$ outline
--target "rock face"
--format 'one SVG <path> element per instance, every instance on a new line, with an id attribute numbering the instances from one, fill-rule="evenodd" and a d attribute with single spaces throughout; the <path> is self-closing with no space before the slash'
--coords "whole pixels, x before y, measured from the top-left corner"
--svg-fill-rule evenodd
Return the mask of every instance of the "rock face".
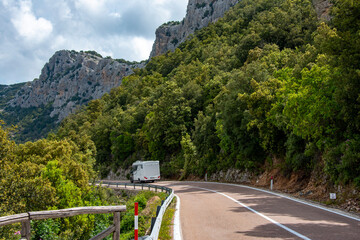
<path id="1" fill-rule="evenodd" d="M 235 5 L 240 0 L 189 0 L 187 8 L 187 12 L 185 18 L 180 22 L 171 22 L 161 25 L 156 31 L 156 38 L 149 58 L 163 54 L 170 50 L 171 51 L 178 47 L 180 43 L 184 42 L 190 34 L 192 34 L 197 30 L 207 26 L 210 22 L 214 22 L 223 16 L 226 11 L 231 7 Z"/>
<path id="2" fill-rule="evenodd" d="M 207 26 L 209 23 L 217 21 L 220 18 L 224 16 L 225 12 L 241 0 L 189 0 L 186 16 L 181 22 L 170 22 L 162 25 L 155 31 L 156 38 L 150 56 L 150 58 L 166 53 L 168 51 L 173 51 L 192 34 L 197 30 Z M 331 5 L 329 0 L 312 0 L 319 19 L 330 20 L 329 10 Z"/>
<path id="3" fill-rule="evenodd" d="M 52 117 L 56 117 L 56 122 L 60 121 L 72 112 L 79 106 L 85 104 L 91 100 L 100 98 L 102 95 L 108 92 L 114 87 L 119 86 L 123 77 L 133 73 L 132 68 L 142 67 L 141 64 L 131 64 L 119 61 L 109 58 L 103 58 L 97 53 L 92 51 L 86 52 L 80 52 L 63 50 L 55 53 L 45 65 L 42 70 L 40 78 L 28 83 L 18 91 L 14 98 L 9 102 L 9 106 L 25 108 L 36 107 L 52 104 L 53 109 L 50 115 Z"/>
<path id="4" fill-rule="evenodd" d="M 220 171 L 209 176 L 208 179 L 210 181 L 220 181 L 224 182 L 243 183 L 250 183 L 252 178 L 254 177 L 254 174 L 251 173 L 246 171 L 245 172 L 238 169 L 229 169 L 226 171 Z"/>
<path id="5" fill-rule="evenodd" d="M 312 0 L 313 4 L 319 19 L 323 19 L 324 20 L 329 21 L 331 17 L 329 13 L 331 5 L 330 0 Z"/>

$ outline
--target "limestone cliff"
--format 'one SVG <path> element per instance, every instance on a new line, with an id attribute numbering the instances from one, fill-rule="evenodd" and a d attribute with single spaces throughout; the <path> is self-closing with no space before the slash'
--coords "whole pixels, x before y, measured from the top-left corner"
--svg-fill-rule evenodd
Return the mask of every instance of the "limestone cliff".
<path id="1" fill-rule="evenodd" d="M 86 52 L 80 52 L 63 50 L 55 53 L 45 65 L 42 70 L 39 78 L 26 84 L 9 103 L 9 106 L 25 108 L 45 106 L 51 103 L 53 109 L 50 114 L 50 117 L 56 117 L 55 121 L 59 122 L 78 107 L 93 99 L 98 99 L 104 94 L 108 92 L 114 87 L 119 86 L 123 77 L 133 73 L 132 68 L 137 68 L 140 64 L 131 64 L 124 61 L 119 61 L 109 58 L 103 58 L 97 53 L 92 51 Z"/>

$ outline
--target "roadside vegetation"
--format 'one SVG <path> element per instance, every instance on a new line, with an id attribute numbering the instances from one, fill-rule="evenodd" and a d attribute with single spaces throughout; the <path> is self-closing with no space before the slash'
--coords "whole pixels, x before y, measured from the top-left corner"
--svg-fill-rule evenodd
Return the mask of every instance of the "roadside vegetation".
<path id="1" fill-rule="evenodd" d="M 277 166 L 285 176 L 298 171 L 308 177 L 316 168 L 316 173 L 325 176 L 327 184 L 344 185 L 360 189 L 360 94 L 359 90 L 360 74 L 360 1 L 335 0 L 331 12 L 332 18 L 330 22 L 319 22 L 310 0 L 243 0 L 228 12 L 225 17 L 198 32 L 173 52 L 153 58 L 144 69 L 136 70 L 134 74 L 123 79 L 122 85 L 100 99 L 92 101 L 80 111 L 65 119 L 56 133 L 43 140 L 16 145 L 9 137 L 8 129 L 0 128 L 0 212 L 2 216 L 29 211 L 64 208 L 68 207 L 112 204 L 118 201 L 110 191 L 90 187 L 87 182 L 96 175 L 95 169 L 99 169 L 105 176 L 110 169 L 127 168 L 139 158 L 160 160 L 162 177 L 186 179 L 190 176 L 202 176 L 231 168 L 260 173 L 264 171 L 265 164 L 272 166 L 277 158 Z M 78 216 L 73 219 L 39 223 L 32 228 L 38 232 L 67 239 L 87 239 L 110 221 L 106 216 Z M 0 232 L 0 239 L 14 239 L 15 227 Z M 121 221 L 125 229 L 131 229 L 130 217 L 125 215 Z M 145 209 L 147 200 L 139 199 Z M 47 239 L 42 234 L 38 238 Z"/>
<path id="2" fill-rule="evenodd" d="M 139 223 L 139 233 L 144 235 L 151 223 L 151 217 L 156 214 L 156 208 L 166 197 L 166 193 L 156 193 L 148 191 L 140 192 L 134 196 L 125 192 L 116 193 L 112 190 L 106 188 L 90 186 L 89 184 L 96 176 L 93 166 L 95 159 L 95 146 L 90 144 L 79 147 L 72 141 L 68 139 L 59 140 L 47 139 L 17 145 L 10 139 L 8 130 L 4 130 L 0 124 L 0 216 L 5 216 L 32 211 L 52 210 L 84 206 L 121 205 L 127 205 L 127 212 L 121 215 L 121 233 L 122 239 L 129 239 L 133 237 L 134 223 L 134 202 L 139 202 L 139 210 L 140 214 Z M 40 221 L 31 221 L 32 239 L 52 240 L 57 239 L 89 239 L 102 231 L 112 224 L 112 214 L 90 214 L 61 219 L 52 219 Z M 1 227 L 0 238 L 5 240 L 20 239 L 20 223 Z"/>
<path id="3" fill-rule="evenodd" d="M 145 68 L 124 79 L 122 85 L 100 99 L 92 101 L 85 109 L 63 121 L 57 134 L 59 138 L 68 137 L 76 142 L 76 138 L 90 138 L 96 147 L 96 165 L 105 173 L 109 166 L 126 168 L 140 156 L 146 159 L 160 159 L 163 176 L 185 178 L 190 175 L 203 176 L 205 172 L 211 173 L 232 168 L 252 171 L 256 173 L 262 172 L 264 164 L 272 164 L 274 159 L 281 159 L 280 167 L 285 176 L 299 170 L 308 175 L 316 168 L 320 168 L 332 184 L 347 184 L 360 187 L 360 132 L 358 87 L 360 66 L 359 49 L 359 3 L 355 1 L 335 1 L 331 13 L 333 17 L 330 22 L 322 22 L 318 20 L 310 0 L 243 0 L 229 11 L 224 18 L 199 31 L 174 52 L 153 58 Z"/>

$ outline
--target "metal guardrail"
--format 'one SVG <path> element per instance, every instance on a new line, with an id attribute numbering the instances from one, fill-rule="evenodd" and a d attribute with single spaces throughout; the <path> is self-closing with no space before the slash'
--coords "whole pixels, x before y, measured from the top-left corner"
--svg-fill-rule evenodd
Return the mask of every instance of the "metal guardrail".
<path id="1" fill-rule="evenodd" d="M 107 185 L 108 187 L 113 186 L 120 187 L 118 186 L 123 186 L 126 188 L 124 189 L 137 190 L 149 190 L 154 189 L 156 193 L 159 190 L 163 191 L 161 192 L 166 192 L 170 195 L 173 190 L 170 188 L 165 187 L 152 184 L 138 183 L 127 183 L 121 182 L 103 181 L 97 181 L 94 183 L 100 184 L 100 182 L 102 186 Z"/>
<path id="2" fill-rule="evenodd" d="M 148 190 L 155 189 L 156 193 L 159 190 L 164 191 L 169 194 L 168 196 L 163 202 L 161 206 L 157 211 L 157 215 L 156 219 L 152 220 L 152 223 L 151 232 L 150 236 L 146 236 L 142 237 L 142 239 L 147 240 L 157 240 L 161 226 L 163 216 L 167 208 L 171 202 L 174 196 L 174 191 L 170 188 L 165 187 L 163 186 L 159 186 L 151 184 L 141 184 L 131 183 L 113 182 L 102 181 L 96 183 L 100 183 L 103 185 L 108 185 L 108 187 L 113 186 L 119 187 L 124 185 L 125 189 L 138 190 Z"/>
<path id="3" fill-rule="evenodd" d="M 113 239 L 119 240 L 120 236 L 120 212 L 126 211 L 126 206 L 95 206 L 91 207 L 82 207 L 56 210 L 33 212 L 25 213 L 2 217 L 0 217 L 0 227 L 18 222 L 22 223 L 21 235 L 21 239 L 30 239 L 30 220 L 37 220 L 53 218 L 61 218 L 84 214 L 91 214 L 114 213 L 114 224 L 107 229 L 90 239 L 93 240 L 100 240 L 113 233 Z M 151 232 L 150 236 L 145 236 L 141 239 L 150 240 L 157 240 L 161 226 L 162 218 L 167 208 L 174 196 L 173 190 L 166 187 L 148 184 L 123 183 L 115 182 L 106 182 L 102 181 L 96 183 L 102 183 L 102 185 L 108 185 L 109 188 L 112 185 L 117 187 L 121 186 L 128 187 L 133 187 L 130 189 L 139 189 L 143 190 L 147 188 L 149 190 L 154 189 L 156 192 L 160 190 L 169 194 L 165 201 L 163 201 L 161 207 L 157 211 L 157 217 L 152 222 Z"/>
<path id="4" fill-rule="evenodd" d="M 113 225 L 108 228 L 102 232 L 90 239 L 91 240 L 100 240 L 106 237 L 111 234 L 113 234 L 113 240 L 120 240 L 120 212 L 126 211 L 126 206 L 122 205 L 118 206 L 99 206 L 81 207 L 71 208 L 56 210 L 40 211 L 34 212 L 30 212 L 8 216 L 0 217 L 0 227 L 3 226 L 19 222 L 23 224 L 20 232 L 22 240 L 30 240 L 31 236 L 30 221 L 33 220 L 39 220 L 53 218 L 62 218 L 74 216 L 84 214 L 100 214 L 113 213 L 114 215 Z"/>

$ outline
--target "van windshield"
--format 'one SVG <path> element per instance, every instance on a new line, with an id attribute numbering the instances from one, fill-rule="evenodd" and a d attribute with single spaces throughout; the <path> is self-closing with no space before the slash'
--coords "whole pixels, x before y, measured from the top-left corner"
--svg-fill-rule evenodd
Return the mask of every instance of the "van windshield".
<path id="1" fill-rule="evenodd" d="M 135 172 L 137 169 L 138 165 L 134 165 L 133 167 L 132 165 L 132 172 Z"/>

